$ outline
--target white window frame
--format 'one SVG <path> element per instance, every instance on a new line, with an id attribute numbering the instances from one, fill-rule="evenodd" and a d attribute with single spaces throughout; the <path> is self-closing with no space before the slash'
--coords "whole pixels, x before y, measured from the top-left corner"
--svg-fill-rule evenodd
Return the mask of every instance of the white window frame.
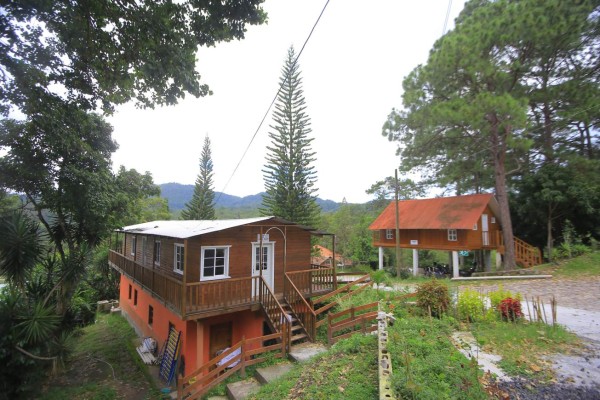
<path id="1" fill-rule="evenodd" d="M 493 224 L 497 223 L 496 222 L 496 218 L 494 217 L 490 217 L 490 222 Z"/>
<path id="2" fill-rule="evenodd" d="M 176 243 L 174 245 L 174 272 L 178 273 L 183 275 L 185 262 L 185 249 L 184 244 Z"/>
<path id="3" fill-rule="evenodd" d="M 389 240 L 394 239 L 394 230 L 390 229 L 386 229 L 386 240 Z"/>
<path id="4" fill-rule="evenodd" d="M 476 222 L 473 227 L 473 230 L 476 231 L 478 230 L 478 225 Z"/>
<path id="5" fill-rule="evenodd" d="M 458 233 L 456 229 L 448 229 L 447 234 L 448 241 L 457 241 L 458 237 Z"/>
<path id="6" fill-rule="evenodd" d="M 134 234 L 131 239 L 131 255 L 134 256 L 136 255 L 137 249 L 137 238 Z"/>
<path id="7" fill-rule="evenodd" d="M 161 249 L 162 251 L 161 243 L 160 241 L 156 241 L 154 242 L 153 255 L 153 261 L 155 265 L 160 265 L 161 257 Z"/>
<path id="8" fill-rule="evenodd" d="M 230 278 L 229 273 L 229 256 L 231 245 L 226 245 L 222 246 L 201 246 L 200 259 L 200 281 L 206 281 L 224 279 Z M 205 250 L 225 250 L 224 259 L 224 273 L 219 275 L 210 276 L 204 277 Z"/>

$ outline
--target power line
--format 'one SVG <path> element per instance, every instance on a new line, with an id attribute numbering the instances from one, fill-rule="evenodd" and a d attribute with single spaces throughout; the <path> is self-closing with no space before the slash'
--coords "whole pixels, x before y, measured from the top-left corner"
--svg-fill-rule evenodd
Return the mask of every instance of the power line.
<path id="1" fill-rule="evenodd" d="M 443 28 L 442 36 L 446 33 L 447 25 L 449 18 L 450 13 L 452 5 L 452 0 L 449 0 L 447 11 L 444 23 Z"/>
<path id="2" fill-rule="evenodd" d="M 269 114 L 271 109 L 276 101 L 282 89 L 290 76 L 288 74 L 280 85 L 273 99 L 269 105 L 250 141 L 246 147 L 241 157 L 215 202 L 216 204 L 233 178 L 246 155 L 250 147 L 255 139 L 263 124 Z M 294 67 L 304 50 L 315 29 L 328 5 L 330 0 L 327 0 L 320 13 L 317 19 L 313 25 L 293 63 Z"/>

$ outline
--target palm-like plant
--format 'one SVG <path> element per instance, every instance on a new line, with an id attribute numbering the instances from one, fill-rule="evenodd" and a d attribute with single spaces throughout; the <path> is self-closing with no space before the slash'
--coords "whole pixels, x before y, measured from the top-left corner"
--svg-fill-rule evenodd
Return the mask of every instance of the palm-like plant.
<path id="1" fill-rule="evenodd" d="M 35 266 L 42 258 L 44 247 L 41 230 L 39 224 L 22 211 L 17 211 L 1 218 L 0 219 L 0 275 L 4 275 L 10 284 L 23 288 L 26 282 L 28 277 Z"/>

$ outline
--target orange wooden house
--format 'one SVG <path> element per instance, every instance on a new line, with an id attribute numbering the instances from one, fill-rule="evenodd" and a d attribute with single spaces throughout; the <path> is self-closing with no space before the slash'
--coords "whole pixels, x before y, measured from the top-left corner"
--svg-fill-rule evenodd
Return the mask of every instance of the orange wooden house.
<path id="1" fill-rule="evenodd" d="M 324 235 L 311 228 L 273 217 L 247 219 L 206 221 L 156 221 L 126 227 L 118 230 L 109 255 L 109 265 L 120 272 L 120 305 L 122 312 L 134 326 L 140 335 L 154 337 L 160 346 L 166 341 L 171 326 L 181 333 L 181 353 L 185 362 L 185 374 L 196 369 L 214 357 L 218 352 L 245 338 L 253 338 L 281 330 L 286 316 L 293 314 L 298 326 L 288 329 L 292 340 L 314 335 L 314 323 L 299 304 L 313 296 L 330 292 L 336 287 L 335 272 L 333 268 L 311 268 L 311 234 Z"/>
<path id="2" fill-rule="evenodd" d="M 352 266 L 353 263 L 351 259 L 342 256 L 323 246 L 319 245 L 315 245 L 313 248 L 313 255 L 311 260 L 312 266 L 320 266 L 331 267 L 334 262 L 336 266 L 341 268 L 348 267 Z"/>
<path id="3" fill-rule="evenodd" d="M 493 194 L 475 194 L 460 196 L 398 201 L 398 210 L 400 247 L 413 249 L 413 274 L 417 274 L 419 249 L 445 250 L 451 253 L 454 278 L 458 276 L 458 252 L 482 250 L 484 255 L 484 265 L 488 270 L 491 265 L 491 251 L 495 249 L 500 256 L 504 250 L 498 204 Z M 383 267 L 383 247 L 396 247 L 396 205 L 393 201 L 368 228 L 373 231 L 372 243 L 379 248 L 379 267 Z M 541 262 L 540 251 L 515 237 L 515 248 L 517 261 L 527 267 Z"/>

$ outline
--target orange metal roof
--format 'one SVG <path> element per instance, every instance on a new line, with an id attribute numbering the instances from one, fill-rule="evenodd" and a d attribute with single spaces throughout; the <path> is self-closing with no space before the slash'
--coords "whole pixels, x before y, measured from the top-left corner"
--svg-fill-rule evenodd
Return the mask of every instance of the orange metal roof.
<path id="1" fill-rule="evenodd" d="M 472 229 L 489 203 L 494 215 L 498 215 L 498 206 L 497 202 L 492 194 L 476 194 L 470 195 L 399 201 L 399 229 Z M 370 226 L 369 230 L 395 229 L 395 202 L 392 201 Z"/>

